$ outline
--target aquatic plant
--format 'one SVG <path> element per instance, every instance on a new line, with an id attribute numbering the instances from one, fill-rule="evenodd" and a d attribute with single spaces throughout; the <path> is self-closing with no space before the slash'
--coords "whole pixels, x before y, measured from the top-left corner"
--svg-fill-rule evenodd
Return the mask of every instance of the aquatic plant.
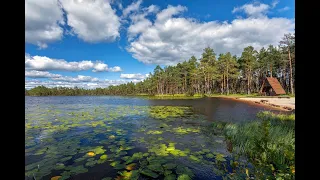
<path id="1" fill-rule="evenodd" d="M 294 154 L 295 150 L 295 138 L 294 115 L 276 115 L 269 112 L 263 112 L 258 114 L 260 120 L 238 125 L 234 124 L 229 124 L 225 126 L 225 132 L 226 136 L 232 144 L 232 148 L 235 153 L 246 155 L 255 166 L 254 175 L 259 178 L 295 178 L 294 168 L 295 160 Z"/>

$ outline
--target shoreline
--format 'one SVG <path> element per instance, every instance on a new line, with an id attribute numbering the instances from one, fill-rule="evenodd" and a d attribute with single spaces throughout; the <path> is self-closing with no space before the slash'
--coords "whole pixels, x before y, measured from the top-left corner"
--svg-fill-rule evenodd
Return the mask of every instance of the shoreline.
<path id="1" fill-rule="evenodd" d="M 226 98 L 235 100 L 252 104 L 259 105 L 276 109 L 290 112 L 295 112 L 295 97 L 286 98 L 272 97 L 233 97 L 229 97 L 226 96 L 221 98 Z"/>

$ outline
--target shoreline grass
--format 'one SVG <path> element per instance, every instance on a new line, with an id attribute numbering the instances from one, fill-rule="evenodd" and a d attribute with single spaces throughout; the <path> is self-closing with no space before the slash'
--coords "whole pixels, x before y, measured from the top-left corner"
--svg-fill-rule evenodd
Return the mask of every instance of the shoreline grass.
<path id="1" fill-rule="evenodd" d="M 258 179 L 295 179 L 295 115 L 293 114 L 288 115 L 278 114 L 274 114 L 267 111 L 257 113 L 258 120 L 243 123 L 239 124 L 223 123 L 216 122 L 212 124 L 211 129 L 214 134 L 223 134 L 226 139 L 228 150 L 233 153 L 234 156 L 245 156 L 254 167 L 251 173 Z"/>

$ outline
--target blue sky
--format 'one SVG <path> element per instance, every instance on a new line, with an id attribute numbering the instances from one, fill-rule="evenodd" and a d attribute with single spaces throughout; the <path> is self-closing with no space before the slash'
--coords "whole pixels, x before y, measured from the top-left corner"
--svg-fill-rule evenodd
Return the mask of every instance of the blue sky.
<path id="1" fill-rule="evenodd" d="M 217 0 L 212 1 L 206 0 L 168 0 L 164 1 L 154 0 L 67 0 L 26 0 L 25 56 L 26 78 L 25 88 L 29 89 L 39 85 L 44 85 L 48 87 L 55 87 L 59 86 L 72 87 L 76 86 L 87 88 L 105 87 L 133 81 L 138 82 L 146 78 L 147 74 L 152 71 L 157 64 L 162 66 L 173 65 L 188 59 L 193 55 L 200 59 L 203 47 L 209 46 L 214 49 L 217 54 L 229 52 L 239 55 L 245 46 L 251 45 L 258 50 L 270 44 L 277 45 L 284 33 L 294 32 L 295 21 L 294 0 L 266 1 L 256 1 L 234 0 L 229 1 Z"/>

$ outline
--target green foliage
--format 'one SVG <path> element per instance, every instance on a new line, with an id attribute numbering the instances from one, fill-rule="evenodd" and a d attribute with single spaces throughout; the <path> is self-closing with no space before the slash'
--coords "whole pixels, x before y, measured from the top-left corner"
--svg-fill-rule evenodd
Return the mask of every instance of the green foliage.
<path id="1" fill-rule="evenodd" d="M 265 178 L 271 178 L 282 174 L 292 178 L 295 176 L 293 171 L 295 162 L 295 136 L 294 115 L 278 115 L 267 112 L 263 112 L 258 114 L 260 121 L 255 121 L 248 123 L 238 125 L 234 124 L 229 124 L 225 126 L 225 132 L 226 136 L 231 142 L 233 146 L 233 150 L 237 153 L 246 155 L 255 166 L 255 173 L 256 177 Z"/>
<path id="2" fill-rule="evenodd" d="M 215 94 L 258 93 L 265 77 L 277 77 L 279 81 L 286 91 L 291 91 L 289 82 L 290 72 L 289 63 L 292 67 L 292 81 L 294 89 L 295 73 L 295 34 L 285 34 L 283 40 L 279 42 L 280 48 L 272 45 L 261 48 L 258 53 L 252 46 L 245 47 L 240 57 L 233 55 L 229 52 L 219 54 L 218 61 L 214 49 L 207 47 L 203 50 L 202 56 L 200 57 L 198 62 L 196 56 L 191 56 L 190 59 L 179 63 L 175 66 L 168 66 L 162 67 L 158 64 L 153 72 L 141 82 L 135 83 L 131 82 L 115 86 L 110 86 L 106 88 L 86 89 L 76 87 L 72 88 L 61 87 L 49 88 L 42 86 L 35 87 L 29 90 L 25 89 L 25 95 L 30 96 L 55 96 L 64 95 L 68 96 L 85 95 L 152 95 L 170 95 L 175 96 L 178 94 L 182 94 L 188 97 L 192 97 L 196 94 Z M 289 49 L 291 60 L 290 64 L 288 60 Z"/>

